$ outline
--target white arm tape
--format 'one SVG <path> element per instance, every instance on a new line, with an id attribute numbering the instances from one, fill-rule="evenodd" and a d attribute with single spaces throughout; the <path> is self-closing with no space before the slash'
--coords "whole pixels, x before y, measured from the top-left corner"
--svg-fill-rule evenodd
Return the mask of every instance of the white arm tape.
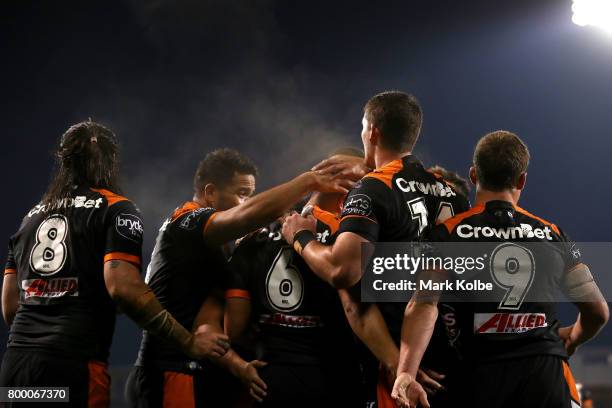
<path id="1" fill-rule="evenodd" d="M 602 301 L 603 297 L 587 265 L 580 263 L 565 273 L 563 280 L 563 287 L 565 294 L 569 297 L 571 301 L 589 302 L 598 301 Z"/>

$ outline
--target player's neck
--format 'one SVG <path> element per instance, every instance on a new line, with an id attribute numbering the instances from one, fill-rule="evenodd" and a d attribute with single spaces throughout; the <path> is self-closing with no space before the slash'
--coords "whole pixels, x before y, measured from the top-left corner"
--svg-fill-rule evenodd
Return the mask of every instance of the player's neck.
<path id="1" fill-rule="evenodd" d="M 202 207 L 213 207 L 206 199 L 198 194 L 195 194 L 193 197 L 192 201 L 197 203 L 198 204 Z"/>
<path id="2" fill-rule="evenodd" d="M 475 200 L 475 205 L 485 204 L 490 201 L 504 201 L 512 203 L 513 205 L 517 205 L 519 196 L 513 191 L 507 190 L 500 192 L 496 192 L 483 189 L 477 188 Z"/>
<path id="3" fill-rule="evenodd" d="M 413 153 L 411 151 L 403 152 L 396 152 L 381 148 L 378 148 L 375 153 L 374 157 L 376 168 L 379 168 L 395 160 L 399 160 L 406 156 L 407 156 Z"/>

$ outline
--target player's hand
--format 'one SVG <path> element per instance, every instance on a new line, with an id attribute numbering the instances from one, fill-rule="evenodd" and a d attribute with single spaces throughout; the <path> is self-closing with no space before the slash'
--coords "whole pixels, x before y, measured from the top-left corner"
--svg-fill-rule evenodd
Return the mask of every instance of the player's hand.
<path id="1" fill-rule="evenodd" d="M 415 408 L 420 405 L 425 408 L 430 408 L 426 392 L 418 382 L 409 374 L 404 372 L 398 375 L 393 388 L 391 396 L 401 407 L 410 408 Z"/>
<path id="2" fill-rule="evenodd" d="M 319 171 L 323 174 L 327 174 L 344 178 L 355 181 L 359 180 L 372 170 L 365 164 L 365 163 L 363 158 L 353 156 L 341 155 L 335 155 L 320 162 L 311 169 L 314 171 Z"/>
<path id="3" fill-rule="evenodd" d="M 305 173 L 310 178 L 311 188 L 314 191 L 347 194 L 351 188 L 352 189 L 355 184 L 355 182 L 338 174 L 334 175 L 330 174 L 326 174 L 320 171 L 312 171 Z"/>
<path id="4" fill-rule="evenodd" d="M 558 333 L 564 344 L 564 345 L 569 358 L 574 354 L 578 347 L 572 339 L 572 335 L 573 325 L 571 326 L 563 327 L 559 329 Z"/>
<path id="5" fill-rule="evenodd" d="M 268 365 L 264 361 L 254 360 L 245 364 L 240 371 L 239 376 L 243 384 L 249 389 L 249 395 L 257 401 L 261 403 L 267 394 L 267 386 L 263 380 L 260 377 L 257 370 Z"/>
<path id="6" fill-rule="evenodd" d="M 417 380 L 423 387 L 429 396 L 434 396 L 436 393 L 444 390 L 444 387 L 438 382 L 445 378 L 445 375 L 439 373 L 430 369 L 424 368 L 418 370 L 417 375 Z"/>
<path id="7" fill-rule="evenodd" d="M 211 326 L 206 324 L 198 327 L 194 333 L 192 339 L 190 346 L 189 355 L 194 358 L 219 358 L 223 356 L 230 347 L 229 337 L 223 333 L 216 332 Z"/>
<path id="8" fill-rule="evenodd" d="M 286 241 L 289 245 L 293 245 L 294 236 L 298 232 L 304 230 L 308 230 L 316 234 L 316 219 L 311 215 L 306 216 L 308 217 L 304 217 L 294 212 L 286 217 L 282 226 L 282 234 Z"/>

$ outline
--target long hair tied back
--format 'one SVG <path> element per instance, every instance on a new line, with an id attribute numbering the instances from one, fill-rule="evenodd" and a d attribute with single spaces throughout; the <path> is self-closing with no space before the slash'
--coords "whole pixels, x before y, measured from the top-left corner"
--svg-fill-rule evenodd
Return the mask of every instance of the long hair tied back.
<path id="1" fill-rule="evenodd" d="M 110 129 L 98 123 L 89 120 L 72 125 L 62 136 L 55 155 L 56 161 L 55 171 L 50 184 L 42 200 L 43 204 L 48 204 L 67 197 L 77 186 L 107 189 L 120 194 L 118 183 L 119 148 L 116 136 Z"/>

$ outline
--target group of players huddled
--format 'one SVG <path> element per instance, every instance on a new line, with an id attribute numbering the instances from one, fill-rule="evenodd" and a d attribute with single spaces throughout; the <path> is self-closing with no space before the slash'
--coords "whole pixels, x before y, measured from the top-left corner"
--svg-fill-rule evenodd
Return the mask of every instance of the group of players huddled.
<path id="1" fill-rule="evenodd" d="M 126 399 L 132 407 L 417 407 L 578 407 L 581 403 L 567 360 L 577 347 L 597 334 L 608 318 L 608 308 L 577 248 L 557 226 L 518 207 L 530 156 L 526 145 L 517 135 L 503 130 L 490 133 L 478 140 L 468 178 L 475 186 L 474 206 L 470 207 L 468 182 L 441 167 L 425 168 L 413 152 L 421 129 L 422 111 L 416 99 L 407 93 L 392 91 L 378 94 L 365 103 L 361 137 L 364 151 L 346 148 L 333 152 L 314 168 L 281 185 L 254 195 L 257 169 L 247 157 L 232 149 L 219 149 L 207 154 L 196 169 L 193 199 L 180 205 L 160 226 L 151 260 L 142 279 L 143 222 L 137 206 L 122 194 L 118 181 L 119 144 L 112 130 L 90 120 L 73 125 L 60 137 L 55 174 L 41 201 L 26 214 L 17 232 L 10 238 L 2 292 L 2 313 L 11 331 L 0 371 L 0 387 L 69 387 L 70 406 L 109 407 L 110 383 L 107 364 L 117 312 L 124 313 L 144 330 L 139 351 L 126 385 Z M 446 303 L 434 297 L 391 303 L 361 302 L 362 244 L 384 242 L 476 242 L 483 241 L 551 242 L 545 270 L 538 270 L 534 278 L 556 283 L 575 303 L 580 313 L 572 326 L 560 328 L 553 302 L 518 302 L 506 308 L 503 302 Z M 548 235 L 485 238 L 456 233 L 459 226 L 547 229 Z M 515 318 L 526 324 L 505 324 Z"/>

